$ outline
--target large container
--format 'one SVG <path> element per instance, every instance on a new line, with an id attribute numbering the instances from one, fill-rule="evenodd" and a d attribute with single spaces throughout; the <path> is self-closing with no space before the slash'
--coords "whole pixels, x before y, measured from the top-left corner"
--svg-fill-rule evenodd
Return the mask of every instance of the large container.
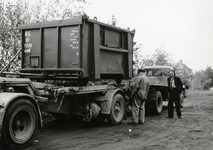
<path id="1" fill-rule="evenodd" d="M 25 24 L 21 25 L 20 28 L 22 32 L 22 67 L 20 70 L 21 73 L 40 74 L 45 78 L 64 79 L 87 79 L 91 80 L 100 79 L 124 79 L 132 77 L 132 66 L 133 44 L 133 40 L 134 32 L 126 30 L 106 24 L 88 18 L 84 16 L 77 17 L 79 18 L 60 21 L 55 21 L 39 23 Z M 33 78 L 42 78 L 38 74 L 37 76 L 33 76 Z"/>

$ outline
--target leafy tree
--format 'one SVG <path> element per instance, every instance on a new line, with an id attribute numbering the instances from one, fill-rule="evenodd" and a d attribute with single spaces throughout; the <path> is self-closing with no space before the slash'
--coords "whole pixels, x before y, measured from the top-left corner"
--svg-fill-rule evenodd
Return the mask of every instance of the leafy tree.
<path id="1" fill-rule="evenodd" d="M 212 70 L 211 66 L 210 66 L 206 68 L 205 72 L 207 76 L 207 78 L 209 78 L 213 79 L 213 68 Z"/>
<path id="2" fill-rule="evenodd" d="M 213 80 L 209 78 L 205 83 L 203 87 L 204 90 L 209 90 L 210 88 L 211 86 L 212 88 L 212 82 Z"/>
<path id="3" fill-rule="evenodd" d="M 207 90 L 211 88 L 209 87 L 213 87 L 213 69 L 210 68 L 212 67 L 207 67 L 205 71 L 206 76 L 207 80 L 205 83 L 203 88 Z"/>
<path id="4" fill-rule="evenodd" d="M 134 48 L 134 58 L 135 66 L 137 66 L 137 68 L 140 68 L 144 66 L 154 66 L 163 65 L 170 66 L 174 66 L 175 63 L 174 62 L 172 59 L 171 55 L 163 50 L 163 46 L 162 46 L 156 50 L 154 54 L 150 56 L 148 55 L 144 56 L 142 55 L 141 44 L 140 45 L 136 45 Z"/>
<path id="5" fill-rule="evenodd" d="M 154 59 L 154 65 L 159 66 L 163 65 L 164 66 L 174 66 L 175 63 L 174 62 L 172 59 L 172 58 L 171 54 L 170 54 L 163 50 L 164 45 L 161 46 L 161 47 L 154 51 L 156 52 L 154 53 L 152 59 Z"/>
<path id="6" fill-rule="evenodd" d="M 204 73 L 206 72 L 202 70 L 200 71 L 196 71 L 194 77 L 193 85 L 193 89 L 203 89 L 204 86 L 207 80 L 208 80 L 206 74 Z"/>
<path id="7" fill-rule="evenodd" d="M 30 9 L 32 10 L 28 13 L 30 13 L 32 17 L 31 22 L 43 22 L 55 20 L 61 20 L 70 19 L 80 15 L 81 14 L 83 14 L 84 10 L 81 3 L 86 4 L 88 3 L 84 0 L 52 0 L 49 2 L 47 2 L 39 0 L 34 3 Z"/>
<path id="8" fill-rule="evenodd" d="M 142 59 L 142 63 L 141 66 L 154 66 L 155 64 L 155 62 L 152 55 L 151 58 L 148 54 L 147 56 L 141 58 L 144 58 Z"/>
<path id="9" fill-rule="evenodd" d="M 83 14 L 83 8 L 80 4 L 87 2 L 84 0 L 54 0 L 49 2 L 51 3 L 47 3 L 44 1 L 39 0 L 30 6 L 29 1 L 21 0 L 13 2 L 14 1 L 8 1 L 0 0 L 0 42 L 0 70 L 16 55 L 17 51 L 21 49 L 21 34 L 19 28 L 20 24 L 40 21 L 61 20 L 75 17 L 76 15 Z M 16 71 L 20 66 L 20 55 L 16 59 L 16 60 L 11 63 L 5 71 Z"/>
<path id="10" fill-rule="evenodd" d="M 142 64 L 142 61 L 141 61 L 143 57 L 140 51 L 142 46 L 142 44 L 138 44 L 135 42 L 133 42 L 133 70 L 134 74 L 138 74 L 137 73 L 138 68 L 140 68 Z"/>
<path id="11" fill-rule="evenodd" d="M 113 15 L 112 14 L 112 19 L 110 24 L 113 26 L 117 26 L 118 19 Z"/>
<path id="12" fill-rule="evenodd" d="M 195 72 L 194 79 L 194 83 L 193 81 L 194 87 L 194 89 L 202 89 L 209 90 L 211 86 L 212 88 L 213 86 L 213 69 L 210 68 L 212 67 L 208 67 L 204 70 L 203 70 Z"/>
<path id="13" fill-rule="evenodd" d="M 7 64 L 17 52 L 20 49 L 21 45 L 20 41 L 21 37 L 21 34 L 19 30 L 18 29 L 22 21 L 22 17 L 24 13 L 24 9 L 22 9 L 28 6 L 22 1 L 18 1 L 18 2 L 14 4 L 12 3 L 3 4 L 5 3 L 1 2 L 0 5 L 0 15 L 1 13 L 0 19 L 1 17 L 0 23 L 1 25 L 0 40 L 1 60 L 2 64 L 1 68 Z M 13 70 L 13 71 L 20 67 L 20 57 L 18 57 L 18 60 L 13 63 L 9 66 L 8 67 L 6 71 Z"/>

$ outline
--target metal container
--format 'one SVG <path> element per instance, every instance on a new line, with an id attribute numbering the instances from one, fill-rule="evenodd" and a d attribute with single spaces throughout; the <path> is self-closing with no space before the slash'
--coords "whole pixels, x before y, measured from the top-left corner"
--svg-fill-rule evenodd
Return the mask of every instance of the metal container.
<path id="1" fill-rule="evenodd" d="M 132 66 L 133 44 L 133 40 L 134 32 L 126 30 L 93 20 L 92 20 L 85 16 L 77 17 L 79 18 L 60 21 L 55 21 L 39 23 L 24 24 L 19 27 L 22 33 L 22 66 L 20 70 L 21 73 L 25 73 L 32 74 L 31 78 L 74 79 L 87 79 L 91 80 L 100 79 L 126 79 L 132 77 Z"/>

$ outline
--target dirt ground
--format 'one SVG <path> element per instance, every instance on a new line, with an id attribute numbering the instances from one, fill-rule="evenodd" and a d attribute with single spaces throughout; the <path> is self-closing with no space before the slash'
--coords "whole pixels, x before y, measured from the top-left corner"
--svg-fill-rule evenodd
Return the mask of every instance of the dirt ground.
<path id="1" fill-rule="evenodd" d="M 120 126 L 109 126 L 107 122 L 100 126 L 94 126 L 88 123 L 74 123 L 69 121 L 63 122 L 56 121 L 44 122 L 44 128 L 38 129 L 35 136 L 33 144 L 24 150 L 131 150 L 202 150 L 213 150 L 213 91 L 187 91 L 187 97 L 183 104 L 183 108 L 181 108 L 183 119 L 178 119 L 176 116 L 176 111 L 174 114 L 175 118 L 171 119 L 166 118 L 167 114 L 167 110 L 166 103 L 164 103 L 164 108 L 162 114 L 157 116 L 147 115 L 146 118 L 146 123 L 143 125 L 130 125 L 126 123 L 130 121 L 131 116 L 128 116 L 126 121 L 125 119 Z"/>

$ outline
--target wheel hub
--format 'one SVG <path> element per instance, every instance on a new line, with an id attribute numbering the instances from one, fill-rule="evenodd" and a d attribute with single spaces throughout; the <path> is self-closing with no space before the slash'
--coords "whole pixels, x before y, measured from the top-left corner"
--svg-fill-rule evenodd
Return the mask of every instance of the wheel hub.
<path id="1" fill-rule="evenodd" d="M 15 120 L 14 125 L 15 123 L 15 129 L 18 129 L 19 131 L 23 131 L 25 126 L 24 125 L 21 120 Z"/>
<path id="2" fill-rule="evenodd" d="M 21 124 L 21 121 L 19 120 L 15 120 L 15 123 L 18 128 Z"/>
<path id="3" fill-rule="evenodd" d="M 120 113 L 121 109 L 120 110 L 119 104 L 116 104 L 114 108 L 114 113 L 115 117 L 118 117 Z"/>

